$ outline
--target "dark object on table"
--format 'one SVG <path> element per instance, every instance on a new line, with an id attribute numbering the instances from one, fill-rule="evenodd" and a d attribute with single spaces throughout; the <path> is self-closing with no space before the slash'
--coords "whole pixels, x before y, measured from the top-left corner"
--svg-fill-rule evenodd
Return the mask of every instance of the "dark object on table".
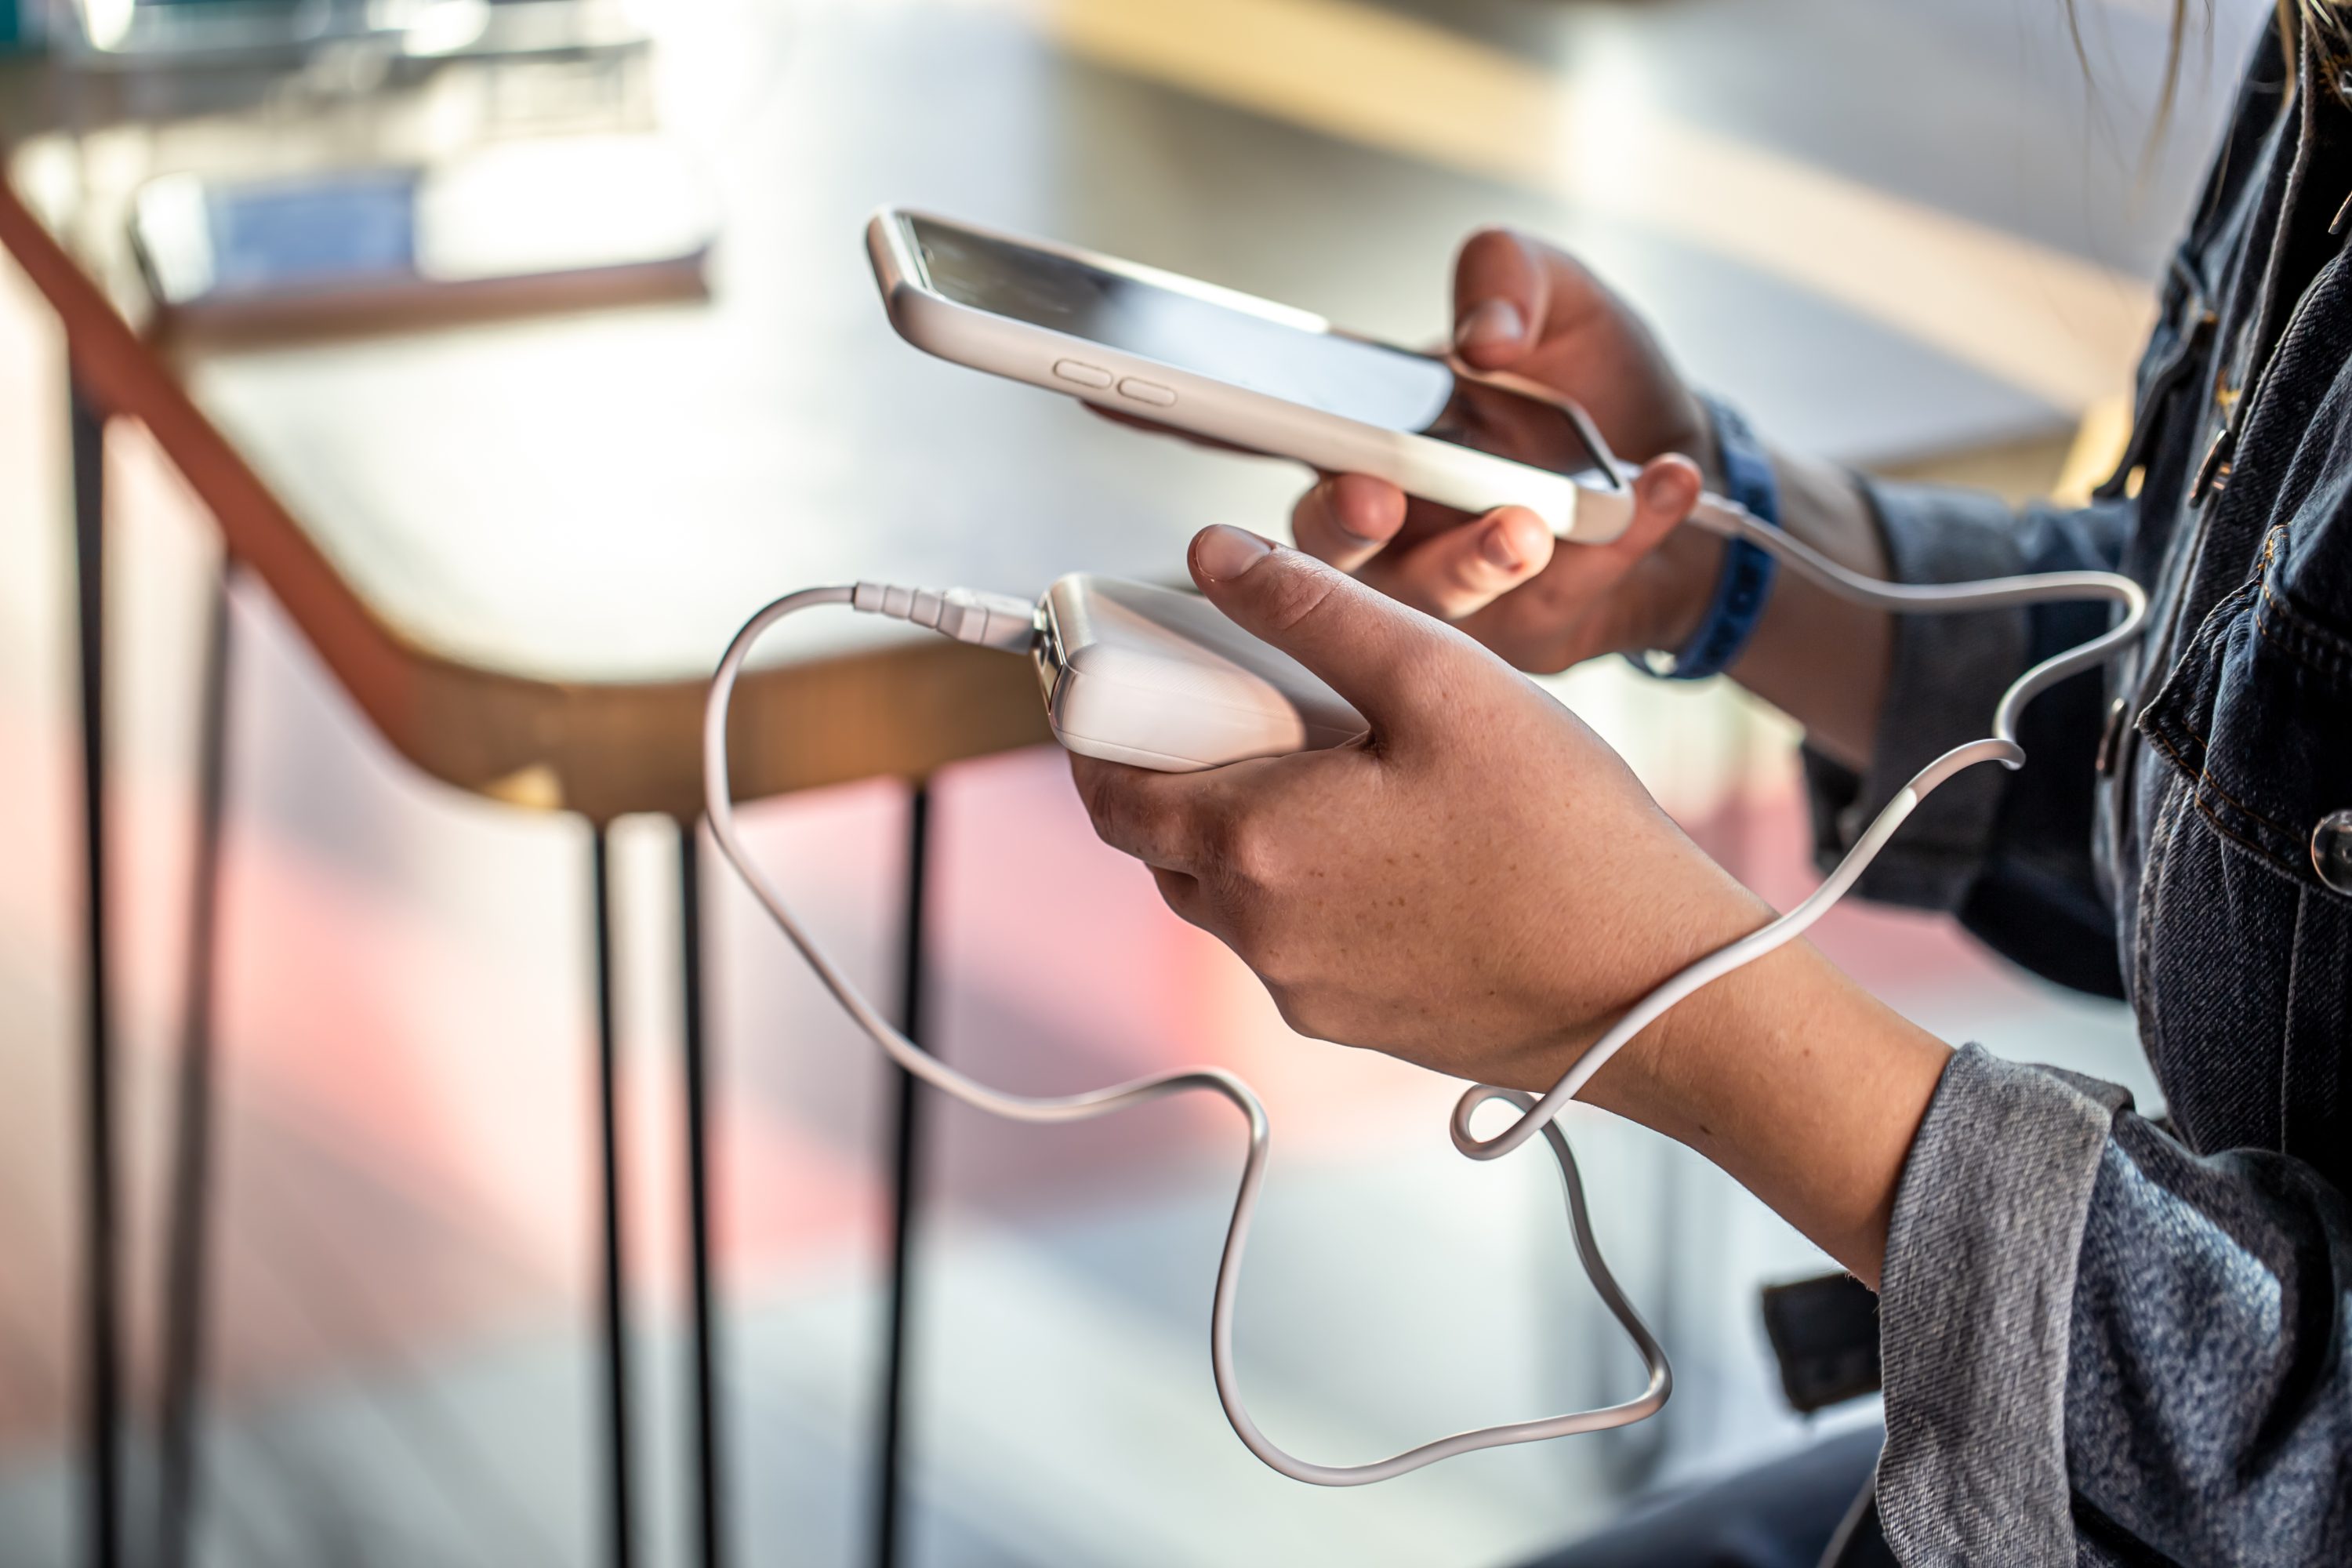
<path id="1" fill-rule="evenodd" d="M 1761 1293 L 1765 1327 L 1780 1367 L 1784 1393 L 1793 1409 L 1805 1414 L 1877 1391 L 1881 1385 L 1880 1342 L 1877 1296 L 1850 1274 L 1841 1273 L 1767 1288 Z"/>

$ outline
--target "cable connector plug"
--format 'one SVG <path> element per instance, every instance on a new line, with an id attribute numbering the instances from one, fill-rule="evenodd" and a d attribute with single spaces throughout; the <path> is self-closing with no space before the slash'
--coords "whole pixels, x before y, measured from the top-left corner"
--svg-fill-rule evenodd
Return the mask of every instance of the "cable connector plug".
<path id="1" fill-rule="evenodd" d="M 856 610 L 909 622 L 958 640 L 1014 653 L 1026 653 L 1035 634 L 1036 614 L 1034 605 L 1010 595 L 958 588 L 944 590 L 920 589 L 860 581 L 852 590 L 851 604 Z"/>

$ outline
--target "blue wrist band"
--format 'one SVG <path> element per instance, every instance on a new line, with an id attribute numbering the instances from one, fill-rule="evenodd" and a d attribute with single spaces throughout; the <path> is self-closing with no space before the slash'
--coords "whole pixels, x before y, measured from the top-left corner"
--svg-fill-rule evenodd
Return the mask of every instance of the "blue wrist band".
<path id="1" fill-rule="evenodd" d="M 1686 643 L 1674 653 L 1671 669 L 1660 669 L 1643 658 L 1633 661 L 1647 672 L 1677 680 L 1696 680 L 1720 673 L 1742 653 L 1762 616 L 1775 579 L 1777 563 L 1769 553 L 1745 540 L 1728 540 L 1723 563 L 1706 613 Z M 1710 396 L 1703 398 L 1723 468 L 1726 496 L 1767 524 L 1780 526 L 1778 485 L 1766 453 L 1743 417 L 1730 405 Z"/>

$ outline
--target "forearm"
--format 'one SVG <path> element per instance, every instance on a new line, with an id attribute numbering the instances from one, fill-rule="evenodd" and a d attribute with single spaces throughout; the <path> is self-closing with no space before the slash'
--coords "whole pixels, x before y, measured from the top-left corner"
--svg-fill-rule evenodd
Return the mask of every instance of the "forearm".
<path id="1" fill-rule="evenodd" d="M 1734 680 L 1802 723 L 1812 746 L 1849 766 L 1863 767 L 1871 754 L 1892 661 L 1893 623 L 1887 613 L 1846 601 L 1785 566 L 1777 574 L 1769 602 L 1746 652 L 1730 668 Z M 1772 461 L 1780 493 L 1781 526 L 1788 533 L 1835 561 L 1874 578 L 1885 578 L 1890 568 L 1884 543 L 1861 488 L 1846 471 L 1817 458 L 1775 452 Z"/>
<path id="2" fill-rule="evenodd" d="M 1868 994 L 1808 944 L 1800 941 L 1707 986 L 1676 1007 L 1595 1077 L 1585 1098 L 1696 1149 L 1874 1289 L 1884 1263 L 1889 1216 L 1915 1136 L 1951 1052 L 1945 1045 Z"/>

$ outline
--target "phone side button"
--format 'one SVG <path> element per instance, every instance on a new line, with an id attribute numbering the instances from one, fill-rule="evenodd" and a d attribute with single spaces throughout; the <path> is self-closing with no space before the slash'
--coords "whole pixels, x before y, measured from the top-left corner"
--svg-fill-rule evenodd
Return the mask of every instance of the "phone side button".
<path id="1" fill-rule="evenodd" d="M 1170 388 L 1136 378 L 1129 378 L 1119 382 L 1118 390 L 1125 397 L 1151 405 L 1163 407 L 1172 405 L 1177 400 L 1177 395 Z"/>
<path id="2" fill-rule="evenodd" d="M 1101 368 L 1074 360 L 1064 359 L 1055 363 L 1053 368 L 1055 377 L 1089 388 L 1098 389 L 1109 386 L 1114 379 L 1110 373 Z"/>

